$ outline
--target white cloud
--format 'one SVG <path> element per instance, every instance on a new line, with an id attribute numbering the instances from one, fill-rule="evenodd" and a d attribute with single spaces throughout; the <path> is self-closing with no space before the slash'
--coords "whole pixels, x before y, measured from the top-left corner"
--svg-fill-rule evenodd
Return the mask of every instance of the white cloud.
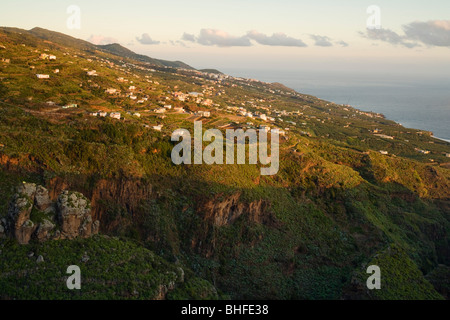
<path id="1" fill-rule="evenodd" d="M 373 40 L 377 40 L 389 43 L 395 45 L 401 45 L 411 49 L 422 45 L 431 46 L 450 47 L 450 20 L 433 20 L 435 21 L 422 22 L 418 21 L 407 24 L 403 26 L 404 35 L 401 35 L 389 29 L 367 29 L 366 32 L 359 32 L 364 37 Z"/>
<path id="2" fill-rule="evenodd" d="M 402 27 L 407 38 L 411 40 L 419 41 L 426 45 L 435 46 L 450 47 L 450 20 L 442 21 L 444 20 L 434 20 L 436 21 L 420 22 L 413 22 Z"/>
<path id="3" fill-rule="evenodd" d="M 213 29 L 201 29 L 200 33 L 196 40 L 200 44 L 208 46 L 212 46 L 216 45 L 220 47 L 245 46 L 252 46 L 248 38 L 244 36 L 240 37 L 233 36 L 224 31 Z"/>
<path id="4" fill-rule="evenodd" d="M 145 34 L 142 34 L 141 38 L 137 37 L 136 36 L 136 40 L 140 43 L 144 45 L 151 45 L 160 44 L 160 41 L 156 41 L 151 38 L 148 33 L 143 33 Z"/>
<path id="5" fill-rule="evenodd" d="M 182 40 L 187 41 L 194 42 L 196 41 L 196 37 L 192 34 L 184 33 L 182 37 Z"/>
<path id="6" fill-rule="evenodd" d="M 111 37 L 107 37 L 100 35 L 92 35 L 86 40 L 96 45 L 103 45 L 115 43 L 119 42 L 117 40 L 117 39 Z"/>
<path id="7" fill-rule="evenodd" d="M 271 37 L 261 33 L 254 30 L 247 33 L 248 38 L 253 40 L 262 45 L 275 46 L 301 47 L 305 47 L 307 46 L 301 39 L 297 39 L 292 37 L 288 37 L 285 33 L 274 33 Z"/>
<path id="8" fill-rule="evenodd" d="M 333 45 L 330 38 L 326 36 L 314 35 L 313 34 L 309 36 L 315 41 L 315 46 L 328 47 L 333 46 Z"/>

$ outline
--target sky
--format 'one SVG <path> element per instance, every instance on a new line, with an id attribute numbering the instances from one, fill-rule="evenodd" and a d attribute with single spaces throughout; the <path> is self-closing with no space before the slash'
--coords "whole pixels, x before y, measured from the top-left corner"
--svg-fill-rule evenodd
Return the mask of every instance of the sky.
<path id="1" fill-rule="evenodd" d="M 320 0 L 312 1 L 290 0 L 221 0 L 168 0 L 164 1 L 140 0 L 115 1 L 35 0 L 2 0 L 0 14 L 0 25 L 28 29 L 40 27 L 63 33 L 98 44 L 118 43 L 136 52 L 156 58 L 182 61 L 196 68 L 215 68 L 221 70 L 242 69 L 287 70 L 330 72 L 353 72 L 366 74 L 399 73 L 430 77 L 447 75 L 450 68 L 450 0 L 390 0 Z"/>

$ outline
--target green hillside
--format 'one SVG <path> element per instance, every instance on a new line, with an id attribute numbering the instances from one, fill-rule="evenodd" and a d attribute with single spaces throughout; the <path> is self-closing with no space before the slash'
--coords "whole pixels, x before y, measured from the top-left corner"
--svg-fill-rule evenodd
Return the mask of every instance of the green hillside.
<path id="1" fill-rule="evenodd" d="M 20 246 L 10 238 L 0 239 L 0 297 L 4 299 L 51 299 L 57 294 L 68 299 L 156 299 L 208 299 L 212 298 L 261 299 L 440 299 L 448 293 L 442 283 L 448 273 L 438 271 L 450 265 L 450 178 L 449 143 L 433 138 L 429 132 L 403 127 L 379 114 L 366 112 L 299 93 L 280 84 L 272 84 L 195 70 L 155 67 L 118 44 L 100 48 L 63 35 L 36 29 L 26 32 L 20 29 L 0 28 L 0 69 L 0 218 L 5 217 L 16 186 L 23 181 L 41 183 L 54 197 L 64 190 L 79 191 L 92 202 L 92 215 L 100 221 L 100 235 L 91 239 L 55 241 Z M 285 131 L 280 140 L 280 168 L 275 176 L 261 176 L 261 165 L 173 165 L 170 155 L 175 143 L 169 140 L 173 131 L 181 127 L 193 132 L 194 120 L 202 119 L 204 129 L 253 128 L 265 125 Z M 85 251 L 91 259 L 82 268 L 89 280 L 86 290 L 75 294 L 60 289 L 68 262 L 78 261 Z M 368 293 L 364 285 L 365 266 L 379 262 L 387 284 L 378 292 Z M 43 255 L 45 262 L 37 267 L 35 261 L 26 255 L 31 251 Z M 179 266 L 187 273 L 185 283 L 172 278 Z M 160 285 L 172 288 L 161 295 L 156 290 Z M 110 112 L 120 112 L 121 120 L 110 118 Z M 210 111 L 211 117 L 202 117 L 198 111 Z M 48 293 L 41 292 L 44 278 Z M 36 74 L 47 74 L 49 78 L 39 79 Z M 261 114 L 274 119 L 265 121 Z M 162 125 L 160 132 L 152 127 Z"/>

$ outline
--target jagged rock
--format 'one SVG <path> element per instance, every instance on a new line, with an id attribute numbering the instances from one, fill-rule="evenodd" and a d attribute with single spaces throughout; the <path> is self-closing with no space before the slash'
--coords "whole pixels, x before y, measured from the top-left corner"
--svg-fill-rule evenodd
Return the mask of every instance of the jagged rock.
<path id="1" fill-rule="evenodd" d="M 58 216 L 61 226 L 61 237 L 72 239 L 80 236 L 85 237 L 89 237 L 91 233 L 92 220 L 90 206 L 89 202 L 81 193 L 75 192 L 64 191 L 58 198 L 57 204 Z"/>
<path id="2" fill-rule="evenodd" d="M 16 238 L 20 245 L 21 244 L 28 244 L 33 234 L 37 227 L 36 226 L 31 220 L 27 220 L 21 227 L 15 230 L 15 234 Z"/>
<path id="3" fill-rule="evenodd" d="M 29 223 L 27 225 L 26 223 L 30 218 L 31 211 L 33 207 L 34 199 L 36 192 L 36 184 L 24 183 L 18 187 L 17 192 L 14 196 L 10 204 L 8 212 L 8 216 L 11 222 L 10 224 L 12 231 L 13 235 L 18 239 L 19 243 L 25 244 L 28 243 L 31 236 L 29 233 L 32 227 Z M 26 228 L 23 231 L 22 228 Z"/>
<path id="4" fill-rule="evenodd" d="M 50 239 L 51 237 L 51 232 L 55 227 L 55 225 L 53 223 L 46 219 L 44 219 L 38 226 L 35 234 L 38 241 L 43 242 Z"/>
<path id="5" fill-rule="evenodd" d="M 34 201 L 35 204 L 37 209 L 41 211 L 45 211 L 52 206 L 52 202 L 49 196 L 49 193 L 47 189 L 41 186 L 37 186 Z"/>
<path id="6" fill-rule="evenodd" d="M 45 262 L 44 261 L 44 259 L 42 255 L 39 255 L 37 258 L 36 262 L 39 263 Z"/>
<path id="7" fill-rule="evenodd" d="M 100 222 L 92 220 L 90 202 L 81 193 L 65 191 L 60 194 L 56 203 L 51 202 L 48 190 L 44 187 L 29 183 L 24 182 L 17 190 L 10 203 L 7 219 L 2 219 L 0 223 L 0 238 L 6 235 L 16 238 L 20 244 L 28 244 L 31 238 L 34 238 L 41 242 L 49 240 L 72 239 L 79 237 L 87 238 L 98 233 L 100 226 Z M 57 222 L 52 222 L 53 216 Z"/>

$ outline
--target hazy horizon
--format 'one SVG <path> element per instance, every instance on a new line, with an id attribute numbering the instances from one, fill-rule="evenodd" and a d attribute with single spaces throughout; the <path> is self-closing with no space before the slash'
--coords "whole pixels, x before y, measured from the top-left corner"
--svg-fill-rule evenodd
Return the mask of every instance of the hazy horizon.
<path id="1" fill-rule="evenodd" d="M 323 0 L 310 3 L 303 1 L 230 1 L 226 3 L 198 0 L 189 2 L 176 0 L 162 2 L 132 0 L 125 2 L 117 1 L 106 4 L 89 1 L 52 1 L 8 0 L 2 2 L 0 20 L 2 25 L 27 29 L 40 27 L 64 33 L 97 44 L 118 43 L 138 53 L 165 60 L 180 60 L 196 68 L 214 68 L 218 69 L 235 68 L 286 70 L 344 71 L 361 72 L 368 75 L 382 72 L 416 74 L 435 76 L 445 75 L 450 67 L 450 2 L 442 0 L 428 1 L 369 1 L 341 1 Z M 374 29 L 369 23 L 379 23 L 380 29 Z M 379 10 L 379 14 L 372 9 L 374 4 Z M 373 18 L 375 13 L 380 20 Z"/>

